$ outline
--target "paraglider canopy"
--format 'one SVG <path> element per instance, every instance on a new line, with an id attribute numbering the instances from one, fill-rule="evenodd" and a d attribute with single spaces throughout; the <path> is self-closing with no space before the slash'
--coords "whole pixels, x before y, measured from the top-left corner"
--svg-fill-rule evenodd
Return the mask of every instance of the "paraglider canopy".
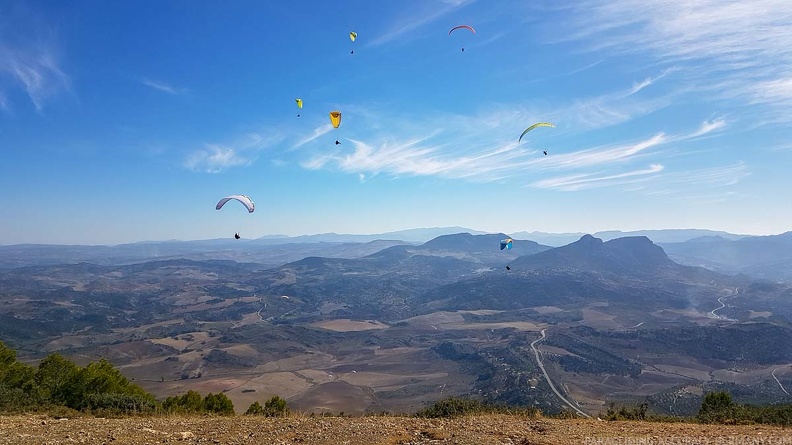
<path id="1" fill-rule="evenodd" d="M 302 99 L 298 98 L 295 99 L 298 108 L 302 109 L 303 105 L 303 103 Z"/>
<path id="2" fill-rule="evenodd" d="M 341 119 L 341 112 L 339 111 L 331 111 L 329 114 L 332 126 L 337 129 L 340 125 Z"/>
<path id="3" fill-rule="evenodd" d="M 221 199 L 216 206 L 216 210 L 220 210 L 227 202 L 233 199 L 239 201 L 247 209 L 249 213 L 253 213 L 255 209 L 255 205 L 249 197 L 245 195 L 231 195 Z"/>
<path id="4" fill-rule="evenodd" d="M 350 40 L 353 42 L 355 41 L 357 37 L 357 33 L 353 31 L 354 32 L 350 32 L 349 35 Z"/>
<path id="5" fill-rule="evenodd" d="M 448 33 L 450 36 L 453 31 L 460 29 L 466 29 L 470 31 L 474 34 L 476 34 L 476 33 L 475 29 L 468 25 L 460 25 L 453 27 Z"/>
<path id="6" fill-rule="evenodd" d="M 510 237 L 500 241 L 500 250 L 505 250 L 503 249 L 509 250 L 513 247 L 513 241 Z"/>
<path id="7" fill-rule="evenodd" d="M 242 237 L 237 233 L 235 233 L 234 238 L 238 240 L 239 239 Z"/>
<path id="8" fill-rule="evenodd" d="M 521 142 L 522 137 L 530 131 L 538 127 L 550 127 L 554 128 L 555 126 L 554 124 L 546 122 L 540 122 L 532 125 L 525 129 L 522 133 L 519 138 L 518 143 Z"/>

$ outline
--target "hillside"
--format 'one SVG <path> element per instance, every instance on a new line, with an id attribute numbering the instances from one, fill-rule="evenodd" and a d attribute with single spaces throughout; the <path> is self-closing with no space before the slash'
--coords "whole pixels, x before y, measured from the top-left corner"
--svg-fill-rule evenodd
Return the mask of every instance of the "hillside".
<path id="1" fill-rule="evenodd" d="M 109 419 L 85 418 L 52 419 L 41 415 L 0 417 L 0 430 L 8 432 L 0 437 L 0 444 L 54 444 L 77 443 L 148 444 L 192 444 L 201 443 L 224 444 L 253 444 L 384 445 L 454 444 L 467 445 L 510 444 L 570 444 L 599 443 L 597 439 L 607 439 L 611 443 L 683 444 L 690 443 L 754 443 L 755 438 L 762 438 L 765 443 L 788 443 L 792 438 L 792 433 L 787 429 L 762 425 L 733 426 L 625 421 L 613 422 L 592 420 L 531 418 L 503 415 L 474 416 L 449 419 L 421 419 L 405 417 L 292 417 L 288 418 L 212 417 L 166 417 Z"/>

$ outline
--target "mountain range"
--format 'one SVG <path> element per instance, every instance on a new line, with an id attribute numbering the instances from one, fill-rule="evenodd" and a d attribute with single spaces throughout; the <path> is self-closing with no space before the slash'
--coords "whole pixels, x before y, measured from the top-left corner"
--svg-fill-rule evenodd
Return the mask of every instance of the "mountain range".
<path id="1" fill-rule="evenodd" d="M 787 401 L 781 385 L 792 386 L 792 332 L 792 288 L 781 283 L 681 264 L 645 235 L 605 240 L 589 235 L 557 248 L 512 235 L 514 246 L 510 251 L 498 249 L 505 234 L 443 234 L 421 243 L 378 241 L 363 243 L 296 243 L 256 246 L 255 242 L 149 243 L 74 251 L 101 259 L 109 252 L 129 254 L 124 263 L 120 254 L 99 264 L 88 261 L 57 263 L 64 252 L 42 246 L 4 246 L 0 276 L 0 338 L 31 363 L 54 350 L 79 360 L 108 358 L 128 376 L 162 398 L 192 389 L 225 392 L 242 410 L 255 400 L 277 394 L 302 411 L 360 413 L 387 410 L 408 412 L 449 395 L 475 397 L 502 403 L 537 406 L 554 413 L 566 406 L 557 390 L 578 409 L 594 413 L 612 400 L 646 402 L 659 413 L 693 413 L 703 391 L 728 388 L 738 400 L 771 403 Z M 132 247 L 189 246 L 184 257 L 146 259 Z M 701 238 L 680 243 L 687 245 L 749 241 Z M 786 241 L 783 237 L 764 240 L 772 245 Z M 245 262 L 229 258 L 241 254 Z"/>

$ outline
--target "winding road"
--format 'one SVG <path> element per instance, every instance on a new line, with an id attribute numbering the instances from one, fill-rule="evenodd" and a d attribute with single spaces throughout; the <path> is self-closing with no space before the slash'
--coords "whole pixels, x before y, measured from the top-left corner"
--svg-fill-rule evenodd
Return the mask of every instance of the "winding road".
<path id="1" fill-rule="evenodd" d="M 573 404 L 568 401 L 556 388 L 552 382 L 541 360 L 540 353 L 535 345 L 546 338 L 545 329 L 542 329 L 541 332 L 542 337 L 532 342 L 530 345 L 536 357 L 537 362 L 545 378 L 553 392 L 567 405 L 579 414 L 587 418 L 591 418 L 591 416 L 581 410 Z"/>
<path id="2" fill-rule="evenodd" d="M 735 290 L 733 294 L 723 296 L 717 299 L 717 300 L 721 305 L 721 307 L 714 309 L 711 311 L 711 315 L 715 318 L 721 318 L 721 317 L 714 313 L 717 311 L 726 307 L 725 303 L 721 300 L 724 298 L 733 297 L 737 295 L 739 291 L 736 287 Z"/>
<path id="3" fill-rule="evenodd" d="M 785 394 L 790 395 L 775 375 L 775 371 L 780 368 L 775 368 L 771 373 L 772 376 L 776 381 L 777 382 L 781 389 Z"/>

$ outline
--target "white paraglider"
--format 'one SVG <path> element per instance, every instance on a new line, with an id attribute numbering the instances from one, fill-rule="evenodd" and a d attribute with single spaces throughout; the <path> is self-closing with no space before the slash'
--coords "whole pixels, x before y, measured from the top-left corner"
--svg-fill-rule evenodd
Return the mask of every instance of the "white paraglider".
<path id="1" fill-rule="evenodd" d="M 220 210 L 227 202 L 233 199 L 239 201 L 247 209 L 249 213 L 253 213 L 255 209 L 255 205 L 253 201 L 249 197 L 245 195 L 231 195 L 221 199 L 216 206 L 216 210 Z"/>

